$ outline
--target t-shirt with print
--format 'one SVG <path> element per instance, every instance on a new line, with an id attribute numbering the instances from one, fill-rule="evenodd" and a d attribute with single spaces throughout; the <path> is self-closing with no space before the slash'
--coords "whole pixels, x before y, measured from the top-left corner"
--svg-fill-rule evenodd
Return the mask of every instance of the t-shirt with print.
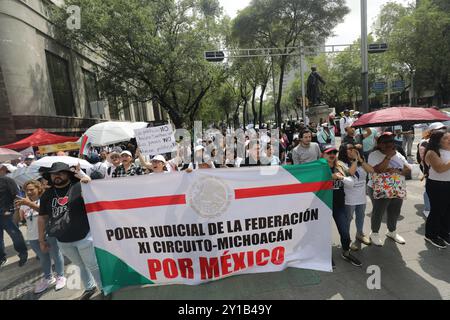
<path id="1" fill-rule="evenodd" d="M 390 160 L 388 168 L 397 169 L 402 170 L 403 169 L 405 165 L 411 169 L 411 167 L 406 158 L 397 151 L 396 152 L 396 153 Z M 387 156 L 380 151 L 378 150 L 371 152 L 368 159 L 368 164 L 374 167 L 381 163 L 385 158 Z M 371 178 L 367 186 L 372 187 L 373 183 Z"/>
<path id="2" fill-rule="evenodd" d="M 343 180 L 333 180 L 333 208 L 341 208 L 345 207 L 345 199 L 344 184 Z M 338 173 L 339 171 L 335 168 L 331 168 L 332 173 Z"/>
<path id="3" fill-rule="evenodd" d="M 367 173 L 362 166 L 358 166 L 354 176 L 350 176 L 351 182 L 350 184 L 344 184 L 345 198 L 345 205 L 361 205 L 366 204 L 367 200 L 366 195 L 366 183 Z"/>
<path id="4" fill-rule="evenodd" d="M 49 219 L 53 219 L 61 217 L 65 212 L 69 211 L 70 222 L 68 228 L 63 236 L 57 238 L 58 241 L 66 243 L 78 241 L 84 239 L 88 233 L 90 229 L 84 203 L 81 192 L 81 186 L 80 182 L 70 184 L 66 187 L 61 189 L 52 187 L 45 192 L 41 197 L 39 215 L 45 216 L 49 216 Z"/>
<path id="5" fill-rule="evenodd" d="M 39 212 L 28 206 L 24 205 L 23 205 L 21 206 L 20 206 L 19 210 L 23 212 L 26 220 L 27 228 L 27 239 L 28 241 L 37 240 L 39 239 L 38 230 L 38 218 Z M 38 207 L 39 205 L 39 200 L 37 203 Z"/>

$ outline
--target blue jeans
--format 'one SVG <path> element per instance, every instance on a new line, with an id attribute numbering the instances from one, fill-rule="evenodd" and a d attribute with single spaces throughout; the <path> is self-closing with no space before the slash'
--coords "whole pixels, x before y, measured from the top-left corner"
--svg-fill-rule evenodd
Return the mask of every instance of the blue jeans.
<path id="1" fill-rule="evenodd" d="M 363 205 L 347 205 L 345 206 L 347 217 L 349 220 L 350 225 L 353 218 L 353 214 L 355 213 L 355 222 L 357 230 L 357 233 L 361 235 L 363 234 L 363 230 L 365 214 L 366 204 L 361 204 Z"/>
<path id="2" fill-rule="evenodd" d="M 55 267 L 56 274 L 59 278 L 64 276 L 64 258 L 58 246 L 56 238 L 52 237 L 48 237 L 46 241 L 50 246 L 49 252 L 43 253 L 40 248 L 39 241 L 37 240 L 30 240 L 30 245 L 33 250 L 39 258 L 40 263 L 46 279 L 52 279 L 52 265 L 51 260 L 53 260 Z"/>
<path id="3" fill-rule="evenodd" d="M 81 240 L 73 242 L 68 243 L 58 242 L 59 247 L 65 256 L 70 259 L 73 264 L 80 268 L 80 276 L 84 286 L 86 290 L 92 289 L 97 285 L 101 290 L 101 281 L 99 269 L 96 258 L 94 248 L 92 236 L 91 236 L 90 231 L 85 238 Z"/>
<path id="4" fill-rule="evenodd" d="M 18 252 L 21 259 L 26 259 L 28 256 L 28 250 L 23 236 L 20 230 L 17 225 L 13 222 L 12 218 L 12 214 L 8 215 L 1 213 L 0 216 L 0 261 L 7 257 L 6 256 L 4 242 L 4 236 L 3 232 L 6 231 L 11 238 L 13 242 L 14 249 Z"/>
<path id="5" fill-rule="evenodd" d="M 431 206 L 429 197 L 427 193 L 426 188 L 423 195 L 424 203 L 424 211 L 429 211 L 427 212 L 431 211 Z"/>
<path id="6" fill-rule="evenodd" d="M 343 208 L 333 208 L 333 217 L 334 219 L 339 232 L 342 249 L 345 251 L 348 251 L 350 247 L 350 241 L 351 243 L 350 234 L 350 222 L 347 216 L 346 212 L 345 207 L 341 207 Z"/>

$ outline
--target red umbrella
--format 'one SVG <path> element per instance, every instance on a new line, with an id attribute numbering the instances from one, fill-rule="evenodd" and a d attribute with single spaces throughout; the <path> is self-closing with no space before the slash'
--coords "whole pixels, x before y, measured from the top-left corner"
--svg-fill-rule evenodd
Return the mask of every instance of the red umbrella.
<path id="1" fill-rule="evenodd" d="M 375 126 L 380 127 L 397 125 L 425 123 L 440 122 L 449 121 L 450 117 L 442 112 L 432 108 L 404 107 L 393 107 L 380 110 L 363 115 L 351 125 L 354 127 L 366 127 Z"/>
<path id="2" fill-rule="evenodd" d="M 44 145 L 48 145 L 61 143 L 68 142 L 74 142 L 78 140 L 78 137 L 62 136 L 49 133 L 42 129 L 37 129 L 33 134 L 26 138 L 17 142 L 7 145 L 0 147 L 11 149 L 23 149 L 27 148 L 31 146 L 36 147 Z"/>

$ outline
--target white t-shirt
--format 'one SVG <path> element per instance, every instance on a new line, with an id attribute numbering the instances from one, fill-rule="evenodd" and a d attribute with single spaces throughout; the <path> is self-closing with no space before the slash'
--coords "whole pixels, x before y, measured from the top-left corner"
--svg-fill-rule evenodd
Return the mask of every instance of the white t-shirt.
<path id="1" fill-rule="evenodd" d="M 434 170 L 433 167 L 430 167 L 428 179 L 435 181 L 439 181 L 450 182 L 450 170 L 448 170 L 442 173 L 439 173 Z M 440 149 L 439 153 L 440 151 L 441 158 L 444 163 L 448 163 L 450 160 L 450 151 L 444 150 L 445 149 Z"/>
<path id="2" fill-rule="evenodd" d="M 366 183 L 367 173 L 362 166 L 358 166 L 355 175 L 350 177 L 350 181 L 344 180 L 345 204 L 346 205 L 359 205 L 366 204 L 367 200 L 366 195 Z"/>
<path id="3" fill-rule="evenodd" d="M 411 169 L 411 167 L 406 158 L 397 151 L 395 155 L 390 160 L 388 168 L 397 169 L 402 170 L 403 169 L 405 165 Z M 376 150 L 371 153 L 370 154 L 368 160 L 368 164 L 374 167 L 381 163 L 385 159 L 386 155 L 381 152 L 382 151 Z M 372 187 L 373 183 L 371 178 L 367 186 Z"/>
<path id="4" fill-rule="evenodd" d="M 23 212 L 24 212 L 26 220 L 27 226 L 27 240 L 31 241 L 32 240 L 37 240 L 39 239 L 38 226 L 38 220 L 39 212 L 27 206 L 23 205 L 22 205 L 19 210 Z M 38 200 L 37 205 L 39 205 L 39 201 Z"/>

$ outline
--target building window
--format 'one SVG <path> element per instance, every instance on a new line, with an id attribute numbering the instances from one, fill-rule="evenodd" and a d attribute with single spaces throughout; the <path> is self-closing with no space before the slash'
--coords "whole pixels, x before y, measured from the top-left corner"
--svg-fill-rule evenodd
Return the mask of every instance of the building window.
<path id="1" fill-rule="evenodd" d="M 135 104 L 135 113 L 136 121 L 148 121 L 147 112 L 147 103 L 144 103 L 136 101 Z"/>
<path id="2" fill-rule="evenodd" d="M 95 74 L 89 71 L 82 69 L 84 81 L 85 93 L 86 107 L 85 116 L 91 118 L 101 117 L 98 113 L 98 108 L 96 105 L 92 106 L 93 103 L 99 102 L 99 95 L 97 83 L 96 79 Z"/>
<path id="3" fill-rule="evenodd" d="M 108 97 L 108 103 L 110 116 L 111 120 L 118 120 L 120 119 L 119 114 L 119 109 L 117 101 L 117 98 L 114 96 L 110 96 L 112 97 Z"/>
<path id="4" fill-rule="evenodd" d="M 124 116 L 124 120 L 127 121 L 131 121 L 131 117 L 130 104 L 128 98 L 129 97 L 123 96 L 122 99 L 122 108 Z"/>
<path id="5" fill-rule="evenodd" d="M 47 51 L 46 52 L 46 58 L 55 107 L 56 111 L 56 115 L 63 116 L 68 116 L 72 117 L 76 115 L 74 102 L 72 88 L 69 75 L 69 66 L 68 61 L 53 54 Z"/>

